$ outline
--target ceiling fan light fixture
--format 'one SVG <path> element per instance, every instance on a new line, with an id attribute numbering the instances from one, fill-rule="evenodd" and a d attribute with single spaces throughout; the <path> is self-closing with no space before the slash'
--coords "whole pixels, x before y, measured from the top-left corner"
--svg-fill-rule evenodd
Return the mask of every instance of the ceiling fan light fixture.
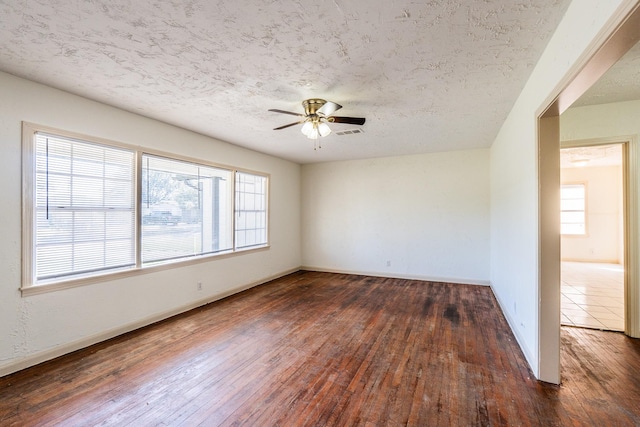
<path id="1" fill-rule="evenodd" d="M 306 121 L 303 126 L 302 125 L 301 131 L 305 136 L 309 136 L 314 126 L 313 127 L 313 122 L 309 121 Z"/>
<path id="2" fill-rule="evenodd" d="M 313 123 L 312 127 L 307 136 L 310 139 L 318 139 L 319 135 L 319 131 L 318 128 L 317 123 Z"/>
<path id="3" fill-rule="evenodd" d="M 301 131 L 307 138 L 314 140 L 330 135 L 332 131 L 328 123 L 338 123 L 358 125 L 364 124 L 365 118 L 334 116 L 332 114 L 343 107 L 333 102 L 317 98 L 311 98 L 303 101 L 304 114 L 277 109 L 269 109 L 269 111 L 301 117 L 299 121 L 274 128 L 274 130 L 278 130 L 285 129 L 298 124 L 302 124 Z M 319 144 L 313 148 L 320 148 Z"/>
<path id="4" fill-rule="evenodd" d="M 589 162 L 590 160 L 586 158 L 581 158 L 579 159 L 571 160 L 571 162 L 574 166 L 578 167 L 582 167 L 586 166 Z"/>
<path id="5" fill-rule="evenodd" d="M 318 131 L 320 135 L 320 136 L 324 137 L 328 136 L 331 132 L 331 130 L 329 126 L 325 123 L 324 122 L 320 122 L 318 125 Z"/>

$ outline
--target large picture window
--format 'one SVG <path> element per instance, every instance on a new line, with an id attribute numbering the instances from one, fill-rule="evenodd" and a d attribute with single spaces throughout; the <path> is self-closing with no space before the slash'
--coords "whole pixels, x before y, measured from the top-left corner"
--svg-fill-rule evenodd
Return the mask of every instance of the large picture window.
<path id="1" fill-rule="evenodd" d="M 43 285 L 91 282 L 94 277 L 110 274 L 121 274 L 165 264 L 195 259 L 268 245 L 267 215 L 268 176 L 145 151 L 130 146 L 82 136 L 25 123 L 23 129 L 23 289 Z"/>
<path id="2" fill-rule="evenodd" d="M 231 171 L 170 159 L 144 154 L 142 160 L 142 263 L 150 263 L 219 252 L 232 249 L 230 219 Z"/>

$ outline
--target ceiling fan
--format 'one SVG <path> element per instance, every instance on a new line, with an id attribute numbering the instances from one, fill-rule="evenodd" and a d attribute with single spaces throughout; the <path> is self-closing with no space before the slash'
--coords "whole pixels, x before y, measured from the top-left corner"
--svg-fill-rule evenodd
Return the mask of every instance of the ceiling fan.
<path id="1" fill-rule="evenodd" d="M 302 101 L 302 103 L 305 113 L 303 114 L 277 109 L 269 109 L 269 111 L 297 116 L 302 118 L 298 121 L 275 128 L 274 130 L 284 129 L 299 124 L 303 124 L 301 129 L 302 133 L 310 139 L 317 139 L 328 135 L 332 132 L 327 123 L 341 123 L 357 125 L 363 125 L 365 122 L 365 118 L 335 116 L 331 115 L 343 107 L 333 102 L 322 99 L 313 98 Z"/>

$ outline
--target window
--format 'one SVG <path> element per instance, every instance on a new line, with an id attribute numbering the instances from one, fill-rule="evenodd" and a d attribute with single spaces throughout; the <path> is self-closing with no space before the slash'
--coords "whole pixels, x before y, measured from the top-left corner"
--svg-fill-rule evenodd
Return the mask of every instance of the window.
<path id="1" fill-rule="evenodd" d="M 230 218 L 231 171 L 192 163 L 144 154 L 142 160 L 142 264 L 177 259 L 191 256 L 215 253 L 232 249 Z"/>
<path id="2" fill-rule="evenodd" d="M 100 270 L 118 269 L 135 266 L 134 189 L 134 155 L 132 151 L 89 143 L 38 132 L 35 138 L 35 281 L 85 274 Z"/>
<path id="3" fill-rule="evenodd" d="M 585 184 L 574 184 L 570 185 L 561 185 L 561 234 L 568 235 L 582 235 L 586 234 L 585 214 Z"/>
<path id="4" fill-rule="evenodd" d="M 108 274 L 121 274 L 172 262 L 266 246 L 268 242 L 267 217 L 267 176 L 214 166 L 142 151 L 132 147 L 23 123 L 23 290 L 32 286 L 74 282 L 85 283 L 91 278 Z"/>
<path id="5" fill-rule="evenodd" d="M 236 219 L 235 232 L 236 248 L 244 248 L 266 244 L 267 240 L 267 236 L 266 177 L 242 172 L 236 173 Z"/>

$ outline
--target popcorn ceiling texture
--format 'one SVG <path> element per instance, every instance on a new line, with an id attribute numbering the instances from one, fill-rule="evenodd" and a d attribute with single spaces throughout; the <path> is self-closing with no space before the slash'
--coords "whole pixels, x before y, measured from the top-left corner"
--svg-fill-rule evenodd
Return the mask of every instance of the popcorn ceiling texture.
<path id="1" fill-rule="evenodd" d="M 570 0 L 399 1 L 369 0 L 315 2 L 283 0 L 190 1 L 0 0 L 0 70 L 237 144 L 302 163 L 489 147 L 568 5 Z M 273 107 L 302 113 L 301 100 L 318 96 L 344 105 L 339 115 L 367 117 L 364 134 L 325 138 L 319 151 L 295 127 L 273 132 L 274 127 L 295 121 L 295 117 L 266 111 Z M 349 129 L 347 125 L 334 125 L 335 130 Z"/>
<path id="2" fill-rule="evenodd" d="M 617 102 L 632 101 L 640 99 L 640 44 L 636 44 L 603 76 L 579 99 L 572 105 L 573 107 L 600 104 L 604 104 Z"/>

